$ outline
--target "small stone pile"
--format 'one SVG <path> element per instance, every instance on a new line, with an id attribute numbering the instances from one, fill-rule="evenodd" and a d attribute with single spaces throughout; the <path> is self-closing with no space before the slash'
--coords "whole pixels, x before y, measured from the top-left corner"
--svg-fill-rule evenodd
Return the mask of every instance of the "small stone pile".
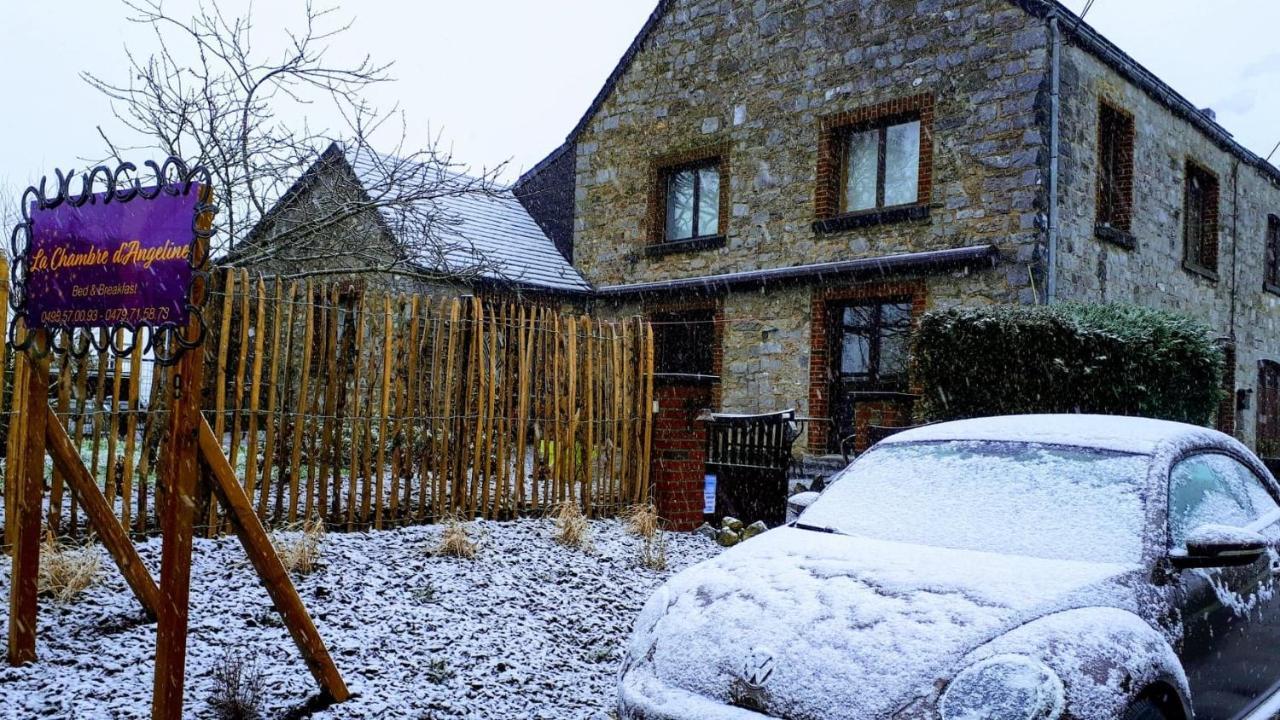
<path id="1" fill-rule="evenodd" d="M 705 522 L 696 532 L 700 535 L 714 540 L 723 547 L 730 547 L 756 536 L 768 530 L 768 526 L 762 521 L 757 521 L 748 525 L 744 525 L 743 521 L 733 517 L 727 516 L 722 519 L 719 529 Z"/>

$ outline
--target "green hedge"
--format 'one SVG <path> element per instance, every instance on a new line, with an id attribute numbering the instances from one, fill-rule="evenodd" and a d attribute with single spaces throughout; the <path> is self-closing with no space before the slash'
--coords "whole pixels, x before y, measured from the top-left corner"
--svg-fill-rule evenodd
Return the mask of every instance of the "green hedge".
<path id="1" fill-rule="evenodd" d="M 921 413 L 930 421 L 1005 414 L 1083 412 L 1164 418 L 1202 425 L 1209 424 L 1220 402 L 1223 354 L 1206 327 L 1180 315 L 1128 305 L 1088 305 L 1066 304 L 1043 307 L 957 308 L 923 315 L 913 346 L 916 378 L 924 393 Z"/>

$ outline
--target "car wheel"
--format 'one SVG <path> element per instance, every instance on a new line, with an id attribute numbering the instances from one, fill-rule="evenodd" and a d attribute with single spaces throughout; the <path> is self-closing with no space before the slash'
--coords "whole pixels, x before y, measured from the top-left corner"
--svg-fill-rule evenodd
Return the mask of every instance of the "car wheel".
<path id="1" fill-rule="evenodd" d="M 1148 698 L 1142 698 L 1130 705 L 1123 716 L 1123 720 L 1169 720 L 1167 715 L 1158 703 Z"/>

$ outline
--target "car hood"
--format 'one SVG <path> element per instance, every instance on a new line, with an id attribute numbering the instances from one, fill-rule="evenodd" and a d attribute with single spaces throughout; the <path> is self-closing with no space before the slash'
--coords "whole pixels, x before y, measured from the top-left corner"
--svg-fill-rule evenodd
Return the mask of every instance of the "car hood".
<path id="1" fill-rule="evenodd" d="M 780 527 L 681 573 L 661 589 L 638 620 L 629 650 L 627 669 L 639 666 L 661 683 L 721 702 L 793 719 L 886 718 L 944 682 L 964 655 L 978 646 L 1033 619 L 1061 610 L 1089 606 L 1133 607 L 1139 566 L 1042 559 L 905 544 Z"/>

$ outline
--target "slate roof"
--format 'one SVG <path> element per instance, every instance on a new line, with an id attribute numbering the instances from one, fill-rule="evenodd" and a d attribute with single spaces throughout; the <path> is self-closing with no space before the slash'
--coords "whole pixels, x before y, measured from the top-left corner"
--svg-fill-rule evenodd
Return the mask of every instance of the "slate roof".
<path id="1" fill-rule="evenodd" d="M 462 246 L 445 258 L 449 268 L 430 267 L 431 270 L 459 270 L 475 266 L 482 262 L 488 266 L 483 275 L 485 279 L 560 292 L 582 293 L 591 291 L 591 286 L 565 258 L 546 235 L 509 188 L 504 188 L 495 197 L 472 193 L 441 197 L 433 201 L 442 214 L 458 222 L 437 228 L 446 241 Z M 386 176 L 379 168 L 392 159 L 379 157 L 366 150 L 344 152 L 345 159 L 366 189 L 381 182 Z M 452 181 L 465 182 L 472 179 L 453 174 Z"/>
<path id="2" fill-rule="evenodd" d="M 552 292 L 577 294 L 591 292 L 591 287 L 548 238 L 509 188 L 502 188 L 494 195 L 467 193 L 430 200 L 441 217 L 450 220 L 434 228 L 452 248 L 444 258 L 416 258 L 424 269 L 435 272 L 456 273 L 479 266 L 483 266 L 481 281 Z M 294 184 L 257 225 L 250 237 L 255 239 L 270 226 L 270 219 L 316 182 L 321 174 L 338 170 L 348 170 L 367 194 L 381 190 L 387 176 L 384 168 L 401 166 L 395 158 L 377 155 L 366 149 L 350 150 L 333 142 Z M 434 182 L 464 184 L 475 179 L 422 165 L 421 170 Z M 383 209 L 384 229 L 395 239 L 395 219 L 390 211 Z M 411 175 L 413 171 L 400 171 L 399 176 Z"/>

